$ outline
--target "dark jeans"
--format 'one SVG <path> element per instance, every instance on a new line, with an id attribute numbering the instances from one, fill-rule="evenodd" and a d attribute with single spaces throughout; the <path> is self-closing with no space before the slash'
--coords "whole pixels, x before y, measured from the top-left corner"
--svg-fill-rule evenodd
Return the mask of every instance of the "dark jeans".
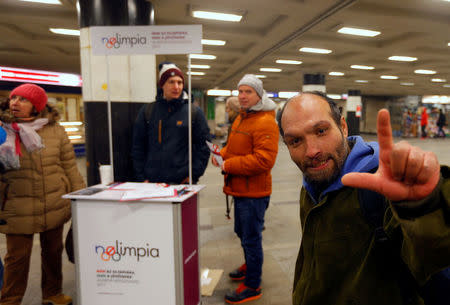
<path id="1" fill-rule="evenodd" d="M 236 233 L 241 240 L 241 244 L 244 251 L 245 260 L 247 267 L 245 282 L 245 285 L 252 288 L 258 288 L 261 283 L 261 279 L 263 259 L 262 238 L 262 231 L 264 224 L 264 216 L 270 200 L 270 196 L 260 198 L 256 198 L 234 197 L 235 211 L 235 224 L 234 229 Z"/>
<path id="2" fill-rule="evenodd" d="M 427 125 L 423 125 L 421 126 L 422 134 L 421 136 L 424 138 L 427 137 L 426 126 Z"/>

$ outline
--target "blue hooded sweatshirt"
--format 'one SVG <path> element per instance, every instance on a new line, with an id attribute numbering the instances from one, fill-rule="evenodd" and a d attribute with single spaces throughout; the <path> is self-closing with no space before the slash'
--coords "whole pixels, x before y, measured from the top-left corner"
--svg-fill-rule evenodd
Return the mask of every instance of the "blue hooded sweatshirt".
<path id="1" fill-rule="evenodd" d="M 352 172 L 369 172 L 378 167 L 379 161 L 379 146 L 377 142 L 366 142 L 359 136 L 349 136 L 347 139 L 351 148 L 350 152 L 338 177 L 324 190 L 319 195 L 313 185 L 314 184 L 308 183 L 304 178 L 303 184 L 306 189 L 315 203 L 316 204 L 328 193 L 343 188 L 344 186 L 341 181 L 341 178 L 346 174 Z"/>
<path id="2" fill-rule="evenodd" d="M 4 143 L 6 139 L 6 132 L 0 125 L 0 145 Z"/>

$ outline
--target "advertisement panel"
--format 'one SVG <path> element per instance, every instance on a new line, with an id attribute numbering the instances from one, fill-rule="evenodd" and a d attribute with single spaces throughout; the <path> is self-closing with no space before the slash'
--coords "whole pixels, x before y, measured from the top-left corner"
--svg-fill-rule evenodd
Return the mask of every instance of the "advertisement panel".
<path id="1" fill-rule="evenodd" d="M 91 42 L 92 51 L 93 55 L 121 55 L 144 54 L 181 54 L 202 53 L 202 47 L 201 43 L 202 33 L 202 25 L 174 25 L 172 26 L 98 26 L 90 28 Z"/>

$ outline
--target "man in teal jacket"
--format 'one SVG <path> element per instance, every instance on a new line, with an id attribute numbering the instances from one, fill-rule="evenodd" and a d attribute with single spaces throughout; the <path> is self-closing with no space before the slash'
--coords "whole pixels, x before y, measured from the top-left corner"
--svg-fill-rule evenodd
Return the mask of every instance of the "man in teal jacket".
<path id="1" fill-rule="evenodd" d="M 293 160 L 303 173 L 303 185 L 300 198 L 300 211 L 303 236 L 296 266 L 293 291 L 293 305 L 331 304 L 335 305 L 364 304 L 423 304 L 419 287 L 424 285 L 433 275 L 450 266 L 450 170 L 447 166 L 440 167 L 435 153 L 423 151 L 404 141 L 394 144 L 388 111 L 383 109 L 379 112 L 377 120 L 378 143 L 366 143 L 359 137 L 347 137 L 348 131 L 345 119 L 341 116 L 335 103 L 324 95 L 316 92 L 299 94 L 287 102 L 281 114 L 279 124 L 281 134 Z M 370 193 L 387 201 L 388 207 L 385 212 L 382 227 L 387 241 L 382 244 L 378 241 L 375 228 L 362 213 L 360 189 L 366 189 L 382 194 Z"/>

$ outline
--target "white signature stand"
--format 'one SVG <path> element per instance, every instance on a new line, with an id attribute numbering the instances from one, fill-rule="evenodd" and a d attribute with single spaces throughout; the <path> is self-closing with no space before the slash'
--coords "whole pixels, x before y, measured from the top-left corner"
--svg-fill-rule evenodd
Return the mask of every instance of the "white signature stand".
<path id="1" fill-rule="evenodd" d="M 194 190 L 179 197 L 141 200 L 137 201 L 119 201 L 124 191 L 116 190 L 105 190 L 92 194 L 90 192 L 106 187 L 98 185 L 63 196 L 72 200 L 72 212 L 78 305 L 92 305 L 105 304 L 112 305 L 135 304 L 200 305 L 198 215 L 198 192 L 204 187 L 200 185 L 189 186 Z"/>

